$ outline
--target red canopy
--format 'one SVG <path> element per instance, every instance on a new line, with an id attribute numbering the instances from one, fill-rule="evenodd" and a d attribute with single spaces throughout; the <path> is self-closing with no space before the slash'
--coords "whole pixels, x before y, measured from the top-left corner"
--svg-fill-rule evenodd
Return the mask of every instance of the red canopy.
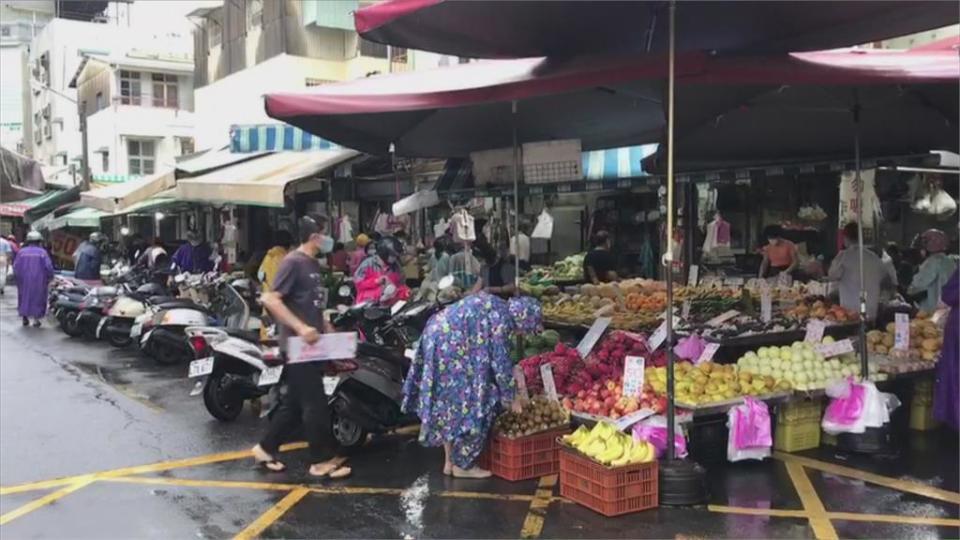
<path id="1" fill-rule="evenodd" d="M 666 62 L 662 56 L 643 55 L 630 57 L 580 58 L 565 61 L 554 59 L 528 59 L 480 62 L 428 71 L 394 74 L 317 87 L 304 92 L 266 95 L 267 114 L 337 143 L 372 153 L 385 153 L 392 142 L 399 154 L 414 157 L 467 156 L 471 151 L 511 146 L 511 100 L 519 101 L 516 122 L 521 142 L 579 137 L 585 150 L 660 141 L 664 118 L 663 103 Z M 906 51 L 845 50 L 773 56 L 710 56 L 695 51 L 678 56 L 677 78 L 681 91 L 686 87 L 696 90 L 679 94 L 678 112 L 690 115 L 690 124 L 728 110 L 783 85 L 878 86 L 912 85 L 945 87 L 946 96 L 955 95 L 960 74 L 960 62 L 952 51 Z M 956 99 L 952 107 L 945 104 L 947 117 L 956 117 Z"/>
<path id="2" fill-rule="evenodd" d="M 366 39 L 390 45 L 476 58 L 509 58 L 625 52 L 665 52 L 667 45 L 668 1 L 577 0 L 521 1 L 485 0 L 391 0 L 359 10 L 354 17 L 357 30 Z M 812 51 L 862 44 L 958 23 L 960 14 L 957 2 L 920 0 L 800 1 L 776 0 L 687 0 L 677 3 L 677 50 L 704 50 L 766 52 Z"/>

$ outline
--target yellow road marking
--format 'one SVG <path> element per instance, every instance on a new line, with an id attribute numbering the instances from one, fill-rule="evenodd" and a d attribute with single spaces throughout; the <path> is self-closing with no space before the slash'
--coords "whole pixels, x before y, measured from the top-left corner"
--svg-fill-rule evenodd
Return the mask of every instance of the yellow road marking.
<path id="1" fill-rule="evenodd" d="M 914 494 L 955 504 L 960 504 L 960 493 L 953 492 L 931 486 L 918 482 L 892 478 L 844 466 L 789 454 L 775 452 L 774 457 L 788 463 L 795 463 L 827 473 L 854 478 L 900 491 Z"/>
<path id="2" fill-rule="evenodd" d="M 261 515 L 242 531 L 235 536 L 235 540 L 247 540 L 255 538 L 281 517 L 307 495 L 311 492 L 308 488 L 300 487 L 292 491 L 285 496 L 277 503 Z"/>
<path id="3" fill-rule="evenodd" d="M 540 478 L 534 498 L 530 503 L 530 508 L 523 524 L 520 536 L 524 539 L 534 539 L 539 538 L 543 528 L 547 510 L 551 502 L 553 495 L 553 489 L 557 481 L 557 475 L 555 474 Z"/>
<path id="4" fill-rule="evenodd" d="M 73 492 L 78 490 L 86 486 L 96 480 L 91 476 L 75 480 L 70 484 L 56 491 L 46 495 L 38 499 L 25 504 L 9 512 L 0 516 L 0 525 L 5 525 L 11 521 L 54 502 Z"/>
<path id="5" fill-rule="evenodd" d="M 116 469 L 44 481 L 28 483 L 6 487 L 0 487 L 0 495 L 10 494 L 71 484 L 79 479 L 92 476 L 96 479 L 103 479 L 152 472 L 161 472 L 175 469 L 235 460 L 251 457 L 250 449 L 241 451 L 225 452 L 175 460 L 166 461 L 150 464 Z M 282 452 L 306 448 L 307 444 L 303 442 L 286 444 L 279 449 Z"/>
<path id="6" fill-rule="evenodd" d="M 805 511 L 799 510 L 772 509 L 741 507 L 734 507 L 719 505 L 708 505 L 708 510 L 712 512 L 762 516 L 796 518 L 807 518 L 809 514 Z"/>
<path id="7" fill-rule="evenodd" d="M 443 497 L 454 498 L 482 499 L 508 501 L 529 502 L 533 500 L 534 496 L 529 495 L 482 492 L 456 491 L 440 491 L 432 494 Z"/>
<path id="8" fill-rule="evenodd" d="M 838 520 L 878 522 L 900 524 L 923 525 L 928 525 L 948 527 L 960 527 L 960 519 L 939 518 L 931 517 L 913 516 L 870 514 L 866 514 L 842 512 L 828 512 L 828 518 Z"/>
<path id="9" fill-rule="evenodd" d="M 113 483 L 121 483 L 145 485 L 164 485 L 178 487 L 206 487 L 217 488 L 250 489 L 274 491 L 290 491 L 304 486 L 296 484 L 242 481 L 229 481 L 207 480 L 141 476 L 132 476 L 104 479 L 102 481 Z"/>
<path id="10" fill-rule="evenodd" d="M 800 499 L 816 538 L 820 540 L 837 540 L 838 536 L 828 517 L 825 509 L 802 465 L 796 463 L 788 462 L 786 466 L 788 473 Z"/>

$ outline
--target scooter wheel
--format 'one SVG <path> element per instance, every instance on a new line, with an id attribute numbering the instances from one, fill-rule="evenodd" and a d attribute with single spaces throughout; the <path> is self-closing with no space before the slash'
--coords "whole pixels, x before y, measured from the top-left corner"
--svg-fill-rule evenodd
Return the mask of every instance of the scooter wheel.
<path id="1" fill-rule="evenodd" d="M 78 313 L 71 313 L 64 316 L 61 327 L 65 334 L 73 338 L 81 337 L 84 333 L 82 328 L 80 327 L 78 319 Z"/>
<path id="2" fill-rule="evenodd" d="M 331 410 L 332 418 L 332 429 L 334 437 L 342 450 L 349 452 L 363 446 L 367 440 L 367 431 L 361 426 L 355 422 L 337 413 L 335 405 Z"/>
<path id="3" fill-rule="evenodd" d="M 187 352 L 166 344 L 156 343 L 152 346 L 151 357 L 159 364 L 165 366 L 178 365 L 186 362 L 189 357 Z"/>
<path id="4" fill-rule="evenodd" d="M 244 399 L 230 396 L 229 387 L 232 375 L 224 371 L 214 371 L 206 380 L 203 391 L 204 404 L 210 414 L 218 420 L 226 422 L 234 421 L 242 412 Z"/>
<path id="5" fill-rule="evenodd" d="M 107 333 L 106 339 L 111 345 L 117 348 L 125 348 L 133 343 L 133 339 L 129 335 L 125 335 L 112 333 Z"/>

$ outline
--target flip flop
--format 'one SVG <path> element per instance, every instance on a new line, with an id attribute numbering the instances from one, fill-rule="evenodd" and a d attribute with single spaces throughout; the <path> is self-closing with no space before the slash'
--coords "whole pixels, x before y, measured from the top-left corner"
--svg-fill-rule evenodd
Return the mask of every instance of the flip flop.
<path id="1" fill-rule="evenodd" d="M 337 478 L 346 477 L 344 476 L 332 476 L 342 469 L 348 469 L 346 475 L 349 476 L 351 469 L 348 467 L 341 467 L 348 460 L 345 458 L 338 458 L 337 460 L 329 464 L 329 468 L 325 470 L 325 472 L 318 474 L 312 472 L 313 466 L 308 468 L 308 475 L 318 479 L 321 479 L 326 477 Z"/>
<path id="2" fill-rule="evenodd" d="M 286 467 L 283 463 L 275 459 L 269 460 L 255 461 L 256 466 L 265 471 L 270 472 L 277 472 L 277 473 L 285 471 Z"/>
<path id="3" fill-rule="evenodd" d="M 338 466 L 337 468 L 328 474 L 328 478 L 335 480 L 343 479 L 351 476 L 352 472 L 352 468 L 343 466 Z"/>

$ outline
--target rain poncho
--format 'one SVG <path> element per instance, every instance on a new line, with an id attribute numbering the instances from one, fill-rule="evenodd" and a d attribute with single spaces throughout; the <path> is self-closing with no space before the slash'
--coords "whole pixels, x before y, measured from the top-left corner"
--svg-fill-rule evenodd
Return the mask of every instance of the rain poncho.
<path id="1" fill-rule="evenodd" d="M 275 246 L 268 250 L 261 263 L 258 272 L 258 277 L 261 282 L 263 292 L 271 291 L 273 279 L 277 272 L 281 262 L 288 252 L 286 248 L 282 246 Z"/>
<path id="2" fill-rule="evenodd" d="M 98 247 L 89 241 L 83 241 L 74 253 L 75 265 L 75 277 L 79 279 L 88 280 L 97 280 L 101 279 L 100 273 L 101 261 L 101 253 Z"/>
<path id="3" fill-rule="evenodd" d="M 940 358 L 936 367 L 936 379 L 934 393 L 933 412 L 935 419 L 945 423 L 955 430 L 960 429 L 960 385 L 960 273 L 956 270 L 942 291 L 942 301 L 950 307 L 950 311 L 945 329 L 943 345 Z"/>
<path id="4" fill-rule="evenodd" d="M 536 300 L 526 297 L 504 300 L 486 293 L 479 293 L 464 298 L 431 318 L 422 335 L 416 355 L 405 382 L 403 408 L 405 412 L 417 414 L 421 421 L 420 442 L 426 446 L 440 446 L 447 442 L 452 444 L 452 462 L 462 468 L 470 468 L 485 446 L 499 403 L 512 401 L 514 397 L 513 365 L 509 351 L 509 342 L 515 332 L 531 333 L 540 329 L 541 309 Z"/>
<path id="5" fill-rule="evenodd" d="M 211 250 L 209 246 L 202 243 L 197 245 L 193 245 L 188 242 L 181 245 L 176 251 L 173 256 L 173 261 L 181 271 L 192 273 L 201 273 L 213 270 L 213 263 L 211 259 Z"/>
<path id="6" fill-rule="evenodd" d="M 18 312 L 21 317 L 30 317 L 39 319 L 45 315 L 47 307 L 47 287 L 54 274 L 53 264 L 47 252 L 41 247 L 34 245 L 30 245 L 20 250 L 14 262 L 14 272 L 18 290 Z"/>

